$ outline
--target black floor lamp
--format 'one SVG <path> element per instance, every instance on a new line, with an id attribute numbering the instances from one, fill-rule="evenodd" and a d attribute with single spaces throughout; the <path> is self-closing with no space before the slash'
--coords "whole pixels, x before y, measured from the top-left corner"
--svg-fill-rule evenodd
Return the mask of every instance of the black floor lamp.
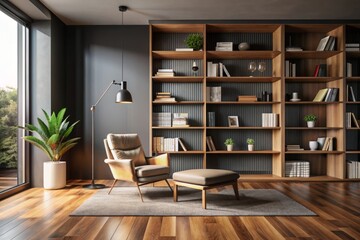
<path id="1" fill-rule="evenodd" d="M 95 130 L 94 119 L 94 115 L 95 109 L 97 105 L 105 95 L 111 87 L 113 85 L 120 85 L 120 89 L 117 93 L 115 102 L 118 103 L 132 103 L 132 98 L 131 93 L 127 90 L 127 86 L 126 81 L 116 82 L 113 80 L 94 105 L 92 105 L 90 109 L 92 114 L 92 123 L 91 127 L 92 131 L 92 139 L 91 146 L 92 150 L 91 155 L 92 153 L 92 180 L 91 184 L 84 185 L 83 188 L 94 189 L 98 189 L 103 188 L 106 186 L 102 184 L 95 184 L 94 175 L 94 134 Z"/>

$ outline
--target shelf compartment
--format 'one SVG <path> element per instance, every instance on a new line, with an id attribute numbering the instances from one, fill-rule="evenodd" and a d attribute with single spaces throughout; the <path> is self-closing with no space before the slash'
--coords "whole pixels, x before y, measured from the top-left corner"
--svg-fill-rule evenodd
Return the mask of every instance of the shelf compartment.
<path id="1" fill-rule="evenodd" d="M 152 57 L 155 59 L 203 59 L 204 53 L 203 51 L 152 51 Z"/>
<path id="2" fill-rule="evenodd" d="M 207 77 L 206 80 L 208 82 L 218 82 L 237 83 L 270 83 L 275 82 L 281 80 L 281 77 L 243 77 L 239 76 L 237 77 Z"/>
<path id="3" fill-rule="evenodd" d="M 286 77 L 285 80 L 288 83 L 325 83 L 334 81 L 342 79 L 342 77 Z"/>
<path id="4" fill-rule="evenodd" d="M 208 51 L 206 52 L 207 56 L 207 59 L 272 59 L 278 56 L 281 52 L 279 51 L 254 51 L 248 50 L 250 51 Z"/>
<path id="5" fill-rule="evenodd" d="M 184 76 L 166 77 L 158 77 L 154 76 L 153 78 L 152 76 L 153 82 L 166 83 L 202 83 L 204 79 L 204 77 L 202 76 Z"/>
<path id="6" fill-rule="evenodd" d="M 256 102 L 246 102 L 230 101 L 223 101 L 221 102 L 206 102 L 206 104 L 213 105 L 268 105 L 275 104 L 279 104 L 282 103 L 277 101 L 273 102 L 265 102 L 260 101 Z"/>
<path id="7" fill-rule="evenodd" d="M 159 152 L 158 154 L 168 153 L 171 154 L 202 154 L 205 152 L 203 151 L 200 150 L 196 151 L 180 151 L 164 152 Z"/>
<path id="8" fill-rule="evenodd" d="M 211 130 L 278 130 L 282 128 L 278 127 L 206 127 L 206 129 Z"/>
<path id="9" fill-rule="evenodd" d="M 359 58 L 360 56 L 360 51 L 346 51 L 345 54 L 346 52 L 346 57 L 355 58 Z"/>
<path id="10" fill-rule="evenodd" d="M 340 130 L 344 128 L 340 127 L 311 127 L 313 128 L 305 127 L 285 127 L 286 130 L 309 130 L 313 131 L 314 130 Z"/>
<path id="11" fill-rule="evenodd" d="M 201 105 L 205 103 L 201 101 L 185 101 L 169 102 L 157 102 L 153 101 L 153 104 L 160 105 L 164 104 L 175 105 L 191 105 L 195 104 L 196 105 Z"/>
<path id="12" fill-rule="evenodd" d="M 326 59 L 334 56 L 342 52 L 340 51 L 297 51 L 291 52 L 289 51 L 285 53 L 285 58 L 288 59 Z"/>
<path id="13" fill-rule="evenodd" d="M 343 103 L 342 101 L 332 102 L 322 102 L 306 101 L 301 101 L 297 102 L 285 102 L 285 104 L 290 105 L 305 105 L 303 104 L 308 105 L 324 105 L 339 104 Z"/>
<path id="14" fill-rule="evenodd" d="M 222 150 L 224 151 L 219 150 L 221 151 L 207 151 L 206 154 L 280 154 L 280 151 L 264 150 L 258 150 L 252 151 L 242 150 L 228 151 Z"/>
<path id="15" fill-rule="evenodd" d="M 341 154 L 345 152 L 343 151 L 325 151 L 317 150 L 313 151 L 307 150 L 302 150 L 298 151 L 286 151 L 285 154 Z"/>
<path id="16" fill-rule="evenodd" d="M 194 126 L 186 127 L 167 127 L 153 126 L 152 129 L 170 130 L 202 130 L 206 128 L 203 127 L 192 127 Z"/>

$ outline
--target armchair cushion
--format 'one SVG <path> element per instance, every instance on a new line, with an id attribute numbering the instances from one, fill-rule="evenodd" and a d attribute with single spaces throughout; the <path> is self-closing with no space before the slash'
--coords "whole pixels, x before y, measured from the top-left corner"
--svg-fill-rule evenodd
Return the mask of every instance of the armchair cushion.
<path id="1" fill-rule="evenodd" d="M 108 134 L 107 139 L 110 150 L 115 159 L 132 159 L 134 163 L 135 166 L 139 166 L 147 164 L 145 157 L 144 151 L 143 151 L 140 140 L 137 134 Z"/>
<path id="2" fill-rule="evenodd" d="M 143 166 L 139 166 L 135 167 L 135 170 L 137 177 L 141 178 L 144 177 L 148 177 L 160 175 L 169 174 L 170 172 L 170 171 L 169 167 L 158 165 L 141 165 Z"/>

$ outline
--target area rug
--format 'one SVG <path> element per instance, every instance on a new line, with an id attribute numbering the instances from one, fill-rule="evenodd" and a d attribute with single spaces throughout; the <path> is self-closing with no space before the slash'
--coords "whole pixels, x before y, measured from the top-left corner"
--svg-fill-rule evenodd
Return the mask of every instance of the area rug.
<path id="1" fill-rule="evenodd" d="M 233 190 L 225 190 L 218 192 L 207 192 L 207 209 L 202 209 L 201 200 L 201 191 L 182 187 L 179 187 L 179 202 L 173 202 L 172 194 L 168 188 L 162 187 L 146 187 L 140 188 L 143 194 L 144 202 L 141 202 L 137 189 L 134 187 L 115 187 L 109 196 L 107 193 L 109 189 L 103 189 L 99 190 L 88 199 L 69 216 L 314 216 L 316 214 L 300 204 L 276 190 L 270 189 L 259 189 L 239 190 L 240 200 L 236 200 L 234 194 Z"/>

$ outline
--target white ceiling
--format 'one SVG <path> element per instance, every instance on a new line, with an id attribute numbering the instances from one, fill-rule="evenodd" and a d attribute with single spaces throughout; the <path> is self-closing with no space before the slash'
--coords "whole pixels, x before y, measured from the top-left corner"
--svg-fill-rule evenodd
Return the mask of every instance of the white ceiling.
<path id="1" fill-rule="evenodd" d="M 44 5 L 62 20 L 65 24 L 72 25 L 121 25 L 121 14 L 117 8 L 121 5 L 125 5 L 130 8 L 124 15 L 124 25 L 131 25 L 135 24 L 139 25 L 148 24 L 150 20 L 254 20 L 309 19 L 313 20 L 320 19 L 360 19 L 360 0 L 40 0 Z M 33 19 L 46 19 L 46 16 L 36 9 L 29 0 L 10 0 Z"/>

